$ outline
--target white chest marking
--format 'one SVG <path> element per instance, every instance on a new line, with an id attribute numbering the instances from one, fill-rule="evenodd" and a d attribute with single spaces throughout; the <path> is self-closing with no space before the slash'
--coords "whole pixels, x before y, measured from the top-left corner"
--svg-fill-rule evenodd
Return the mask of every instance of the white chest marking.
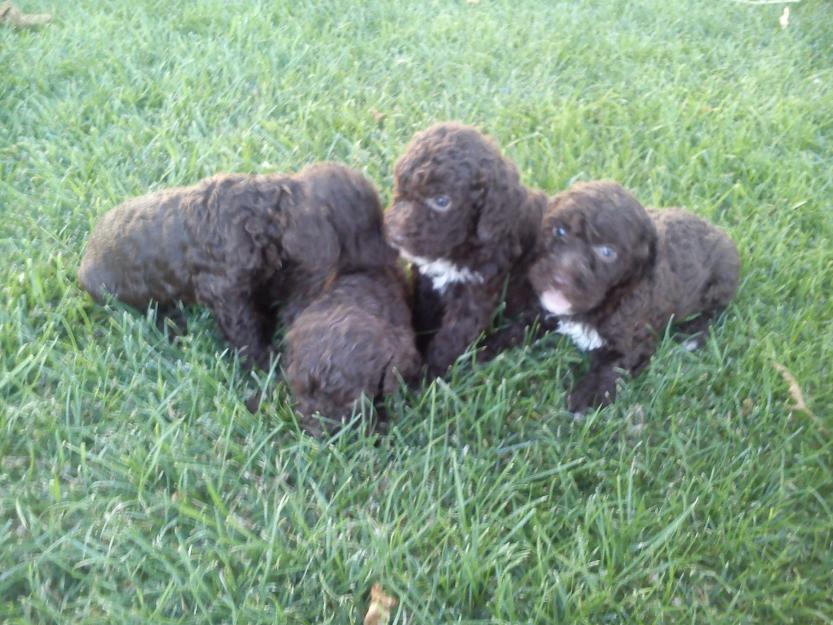
<path id="1" fill-rule="evenodd" d="M 583 351 L 590 351 L 604 346 L 605 341 L 594 328 L 586 324 L 578 322 L 560 320 L 556 332 L 570 337 L 576 346 Z"/>
<path id="2" fill-rule="evenodd" d="M 419 267 L 420 272 L 430 279 L 435 290 L 441 293 L 452 283 L 483 283 L 484 279 L 482 275 L 465 267 L 459 267 L 447 260 L 443 259 L 431 260 L 410 254 L 400 249 L 402 256 Z"/>

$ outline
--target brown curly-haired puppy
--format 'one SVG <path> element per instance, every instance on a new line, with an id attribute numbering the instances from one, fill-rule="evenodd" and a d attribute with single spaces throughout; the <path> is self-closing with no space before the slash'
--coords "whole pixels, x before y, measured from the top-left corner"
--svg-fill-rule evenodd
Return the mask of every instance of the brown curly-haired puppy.
<path id="1" fill-rule="evenodd" d="M 529 311 L 535 296 L 527 279 L 527 271 L 533 255 L 547 196 L 522 185 L 514 163 L 502 156 L 495 143 L 474 128 L 454 123 L 441 123 L 417 134 L 395 166 L 394 203 L 385 216 L 389 239 L 402 255 L 416 266 L 414 320 L 420 349 L 424 352 L 429 376 L 441 376 L 454 361 L 489 325 L 500 304 L 505 303 L 504 316 L 510 320 L 516 313 Z"/>
<path id="2" fill-rule="evenodd" d="M 281 301 L 280 321 L 286 328 L 332 280 L 334 276 L 367 268 L 393 265 L 397 255 L 385 239 L 383 229 L 383 212 L 378 192 L 374 184 L 360 173 L 345 166 L 328 164 L 311 167 L 301 173 L 305 180 L 304 204 L 291 228 L 292 252 L 285 264 L 286 270 L 280 287 Z M 310 171 L 321 175 L 309 176 Z"/>
<path id="3" fill-rule="evenodd" d="M 669 321 L 677 322 L 681 332 L 695 337 L 685 345 L 692 350 L 704 342 L 709 322 L 731 301 L 737 289 L 740 263 L 736 247 L 726 234 L 700 218 L 681 209 L 645 210 L 632 194 L 616 182 L 598 181 L 578 184 L 554 197 L 544 216 L 542 240 L 549 241 L 539 259 L 531 266 L 530 277 L 543 307 L 559 319 L 558 332 L 569 335 L 581 350 L 591 351 L 590 371 L 569 394 L 568 408 L 575 413 L 614 401 L 617 381 L 625 372 L 636 376 L 648 362 Z"/>
<path id="4" fill-rule="evenodd" d="M 295 176 L 271 175 L 218 174 L 193 186 L 168 189 L 131 199 L 103 215 L 92 232 L 77 276 L 82 286 L 99 302 L 108 294 L 142 311 L 153 301 L 158 302 L 160 318 L 175 312 L 176 303 L 202 303 L 212 311 L 226 340 L 235 348 L 243 351 L 246 365 L 267 366 L 276 322 L 275 303 L 296 284 L 313 294 L 344 257 L 363 253 L 354 239 L 362 233 L 358 223 L 350 228 L 346 237 L 340 235 L 342 222 L 355 217 L 353 210 L 341 210 L 352 202 L 363 206 L 366 197 L 375 197 L 377 191 L 361 174 L 337 163 L 325 163 L 308 167 Z"/>
<path id="5" fill-rule="evenodd" d="M 286 336 L 285 371 L 287 381 L 294 396 L 304 429 L 311 434 L 319 435 L 340 425 L 350 418 L 363 396 L 375 403 L 396 390 L 401 379 L 407 382 L 415 382 L 422 361 L 416 348 L 404 274 L 396 265 L 396 252 L 390 248 L 390 255 L 377 266 L 339 274 L 328 288 L 295 318 Z"/>

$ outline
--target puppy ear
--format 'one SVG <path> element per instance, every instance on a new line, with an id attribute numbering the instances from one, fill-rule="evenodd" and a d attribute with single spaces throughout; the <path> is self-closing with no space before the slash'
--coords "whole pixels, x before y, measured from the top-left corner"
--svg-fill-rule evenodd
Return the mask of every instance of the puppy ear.
<path id="1" fill-rule="evenodd" d="M 643 232 L 637 253 L 643 267 L 647 268 L 653 265 L 655 259 L 658 236 L 656 228 L 653 222 L 650 218 L 646 217 L 643 226 Z"/>
<path id="2" fill-rule="evenodd" d="M 245 220 L 243 226 L 246 232 L 257 247 L 262 247 L 266 242 L 266 236 L 265 232 L 264 221 L 259 215 Z"/>
<path id="3" fill-rule="evenodd" d="M 329 272 L 335 267 L 340 255 L 340 245 L 338 236 L 327 215 L 327 211 L 321 207 L 306 207 L 302 210 L 297 210 L 288 218 L 282 237 L 282 244 L 285 255 L 299 264 L 307 270 Z"/>
<path id="4" fill-rule="evenodd" d="M 292 192 L 289 185 L 279 180 L 271 180 L 266 176 L 257 176 L 255 184 L 239 193 L 233 200 L 240 208 L 239 213 L 244 214 L 243 227 L 256 245 L 261 246 L 272 240 L 276 239 L 280 234 L 281 225 L 279 221 L 282 214 L 288 210 L 292 203 Z"/>
<path id="5" fill-rule="evenodd" d="M 494 166 L 490 175 L 482 176 L 477 185 L 473 188 L 473 193 L 479 194 L 479 216 L 477 224 L 477 238 L 484 243 L 489 243 L 504 239 L 516 230 L 516 222 L 519 216 L 519 212 L 526 199 L 526 193 L 518 179 L 517 173 L 503 163 L 499 163 Z"/>

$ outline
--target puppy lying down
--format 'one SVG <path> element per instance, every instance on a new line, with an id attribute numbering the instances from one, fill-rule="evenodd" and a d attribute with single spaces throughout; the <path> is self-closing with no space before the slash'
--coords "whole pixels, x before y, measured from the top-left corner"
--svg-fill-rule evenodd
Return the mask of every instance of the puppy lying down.
<path id="1" fill-rule="evenodd" d="M 419 372 L 421 360 L 415 344 L 404 276 L 395 263 L 396 253 L 392 250 L 389 264 L 366 268 L 338 275 L 327 289 L 296 317 L 286 336 L 285 371 L 287 382 L 294 395 L 297 410 L 301 413 L 301 424 L 308 433 L 318 435 L 336 428 L 350 418 L 363 396 L 374 403 L 396 390 L 401 380 L 413 383 Z"/>
<path id="2" fill-rule="evenodd" d="M 91 233 L 78 274 L 79 283 L 99 302 L 108 294 L 142 311 L 155 300 L 160 318 L 176 313 L 176 303 L 202 303 L 212 311 L 225 338 L 235 348 L 243 351 L 245 365 L 267 366 L 277 319 L 274 307 L 290 285 L 301 285 L 312 294 L 337 267 L 342 257 L 358 244 L 341 236 L 340 221 L 351 220 L 350 203 L 362 204 L 377 192 L 361 174 L 335 162 L 309 166 L 295 176 L 273 175 L 218 174 L 192 186 L 168 189 L 130 199 L 102 216 Z M 348 235 L 355 239 L 360 226 L 353 225 Z"/>
<path id="3" fill-rule="evenodd" d="M 401 378 L 409 383 L 414 380 L 421 365 L 411 321 L 411 313 L 404 273 L 397 263 L 398 254 L 384 238 L 383 211 L 378 193 L 370 181 L 365 179 L 358 192 L 333 194 L 312 192 L 316 204 L 331 215 L 330 222 L 339 234 L 342 250 L 338 263 L 322 285 L 305 280 L 293 281 L 287 303 L 279 317 L 286 328 L 283 369 L 304 429 L 315 436 L 333 430 L 350 418 L 364 397 L 375 404 L 385 396 L 395 391 Z M 316 254 L 319 248 L 315 245 L 308 253 Z"/>
<path id="4" fill-rule="evenodd" d="M 577 412 L 611 403 L 615 398 L 616 382 L 624 373 L 637 374 L 647 365 L 669 321 L 679 325 L 680 331 L 693 337 L 686 345 L 694 349 L 703 343 L 710 321 L 731 301 L 737 289 L 740 263 L 736 247 L 726 234 L 690 212 L 674 208 L 646 211 L 631 193 L 615 182 L 599 181 L 578 184 L 552 198 L 543 219 L 543 250 L 530 269 L 530 279 L 544 309 L 559 319 L 558 332 L 569 335 L 580 349 L 590 351 L 591 363 L 589 373 L 573 388 L 568 399 L 568 409 Z"/>

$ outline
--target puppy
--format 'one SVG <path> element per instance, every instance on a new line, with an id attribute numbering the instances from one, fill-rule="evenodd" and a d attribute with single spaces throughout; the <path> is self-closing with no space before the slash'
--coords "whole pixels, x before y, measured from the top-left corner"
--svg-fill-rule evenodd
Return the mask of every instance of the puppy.
<path id="1" fill-rule="evenodd" d="M 548 241 L 530 271 L 531 281 L 544 309 L 559 320 L 558 332 L 569 335 L 580 349 L 592 352 L 590 370 L 569 395 L 567 408 L 576 413 L 614 401 L 617 381 L 625 372 L 635 376 L 647 365 L 668 322 L 678 323 L 682 332 L 696 335 L 689 346 L 695 348 L 704 342 L 710 321 L 732 300 L 738 285 L 740 263 L 737 249 L 727 235 L 698 217 L 681 209 L 645 210 L 632 194 L 615 182 L 597 181 L 578 184 L 555 197 L 548 206 L 543 222 L 542 241 Z"/>
<path id="2" fill-rule="evenodd" d="M 454 123 L 441 123 L 417 134 L 395 166 L 394 201 L 385 218 L 389 241 L 416 267 L 415 284 L 414 324 L 430 377 L 440 376 L 488 326 L 502 302 L 506 319 L 530 310 L 534 293 L 527 279 L 527 270 L 532 259 L 546 198 L 544 194 L 524 188 L 513 163 L 502 156 L 494 142 L 473 128 Z"/>
<path id="3" fill-rule="evenodd" d="M 276 323 L 275 306 L 287 292 L 303 284 L 310 298 L 336 268 L 342 256 L 362 253 L 354 239 L 361 228 L 351 227 L 347 241 L 340 234 L 340 224 L 345 218 L 337 208 L 352 203 L 364 204 L 366 196 L 375 196 L 375 189 L 361 174 L 334 162 L 308 167 L 295 176 L 218 174 L 193 186 L 168 189 L 131 199 L 105 214 L 91 233 L 78 274 L 79 284 L 101 303 L 108 294 L 142 311 L 153 301 L 158 302 L 160 319 L 174 312 L 177 302 L 204 304 L 212 311 L 226 340 L 244 355 L 244 364 L 267 367 Z"/>
<path id="4" fill-rule="evenodd" d="M 390 248 L 390 255 L 375 266 L 368 266 L 339 274 L 330 286 L 295 318 L 286 336 L 285 375 L 301 416 L 301 424 L 309 434 L 318 435 L 331 431 L 350 418 L 364 396 L 375 404 L 398 387 L 400 380 L 411 382 L 416 379 L 422 361 L 416 348 L 404 274 L 396 265 L 396 252 Z"/>
<path id="5" fill-rule="evenodd" d="M 323 288 L 304 277 L 290 289 L 289 302 L 281 317 L 288 330 L 285 338 L 284 371 L 305 431 L 315 436 L 333 430 L 351 416 L 363 396 L 377 404 L 382 398 L 395 390 L 400 378 L 407 382 L 414 381 L 422 363 L 416 347 L 405 278 L 397 263 L 398 253 L 385 241 L 381 201 L 375 189 L 368 181 L 361 194 L 341 195 L 317 192 L 315 205 L 325 207 L 340 237 L 342 252 L 338 263 Z"/>

